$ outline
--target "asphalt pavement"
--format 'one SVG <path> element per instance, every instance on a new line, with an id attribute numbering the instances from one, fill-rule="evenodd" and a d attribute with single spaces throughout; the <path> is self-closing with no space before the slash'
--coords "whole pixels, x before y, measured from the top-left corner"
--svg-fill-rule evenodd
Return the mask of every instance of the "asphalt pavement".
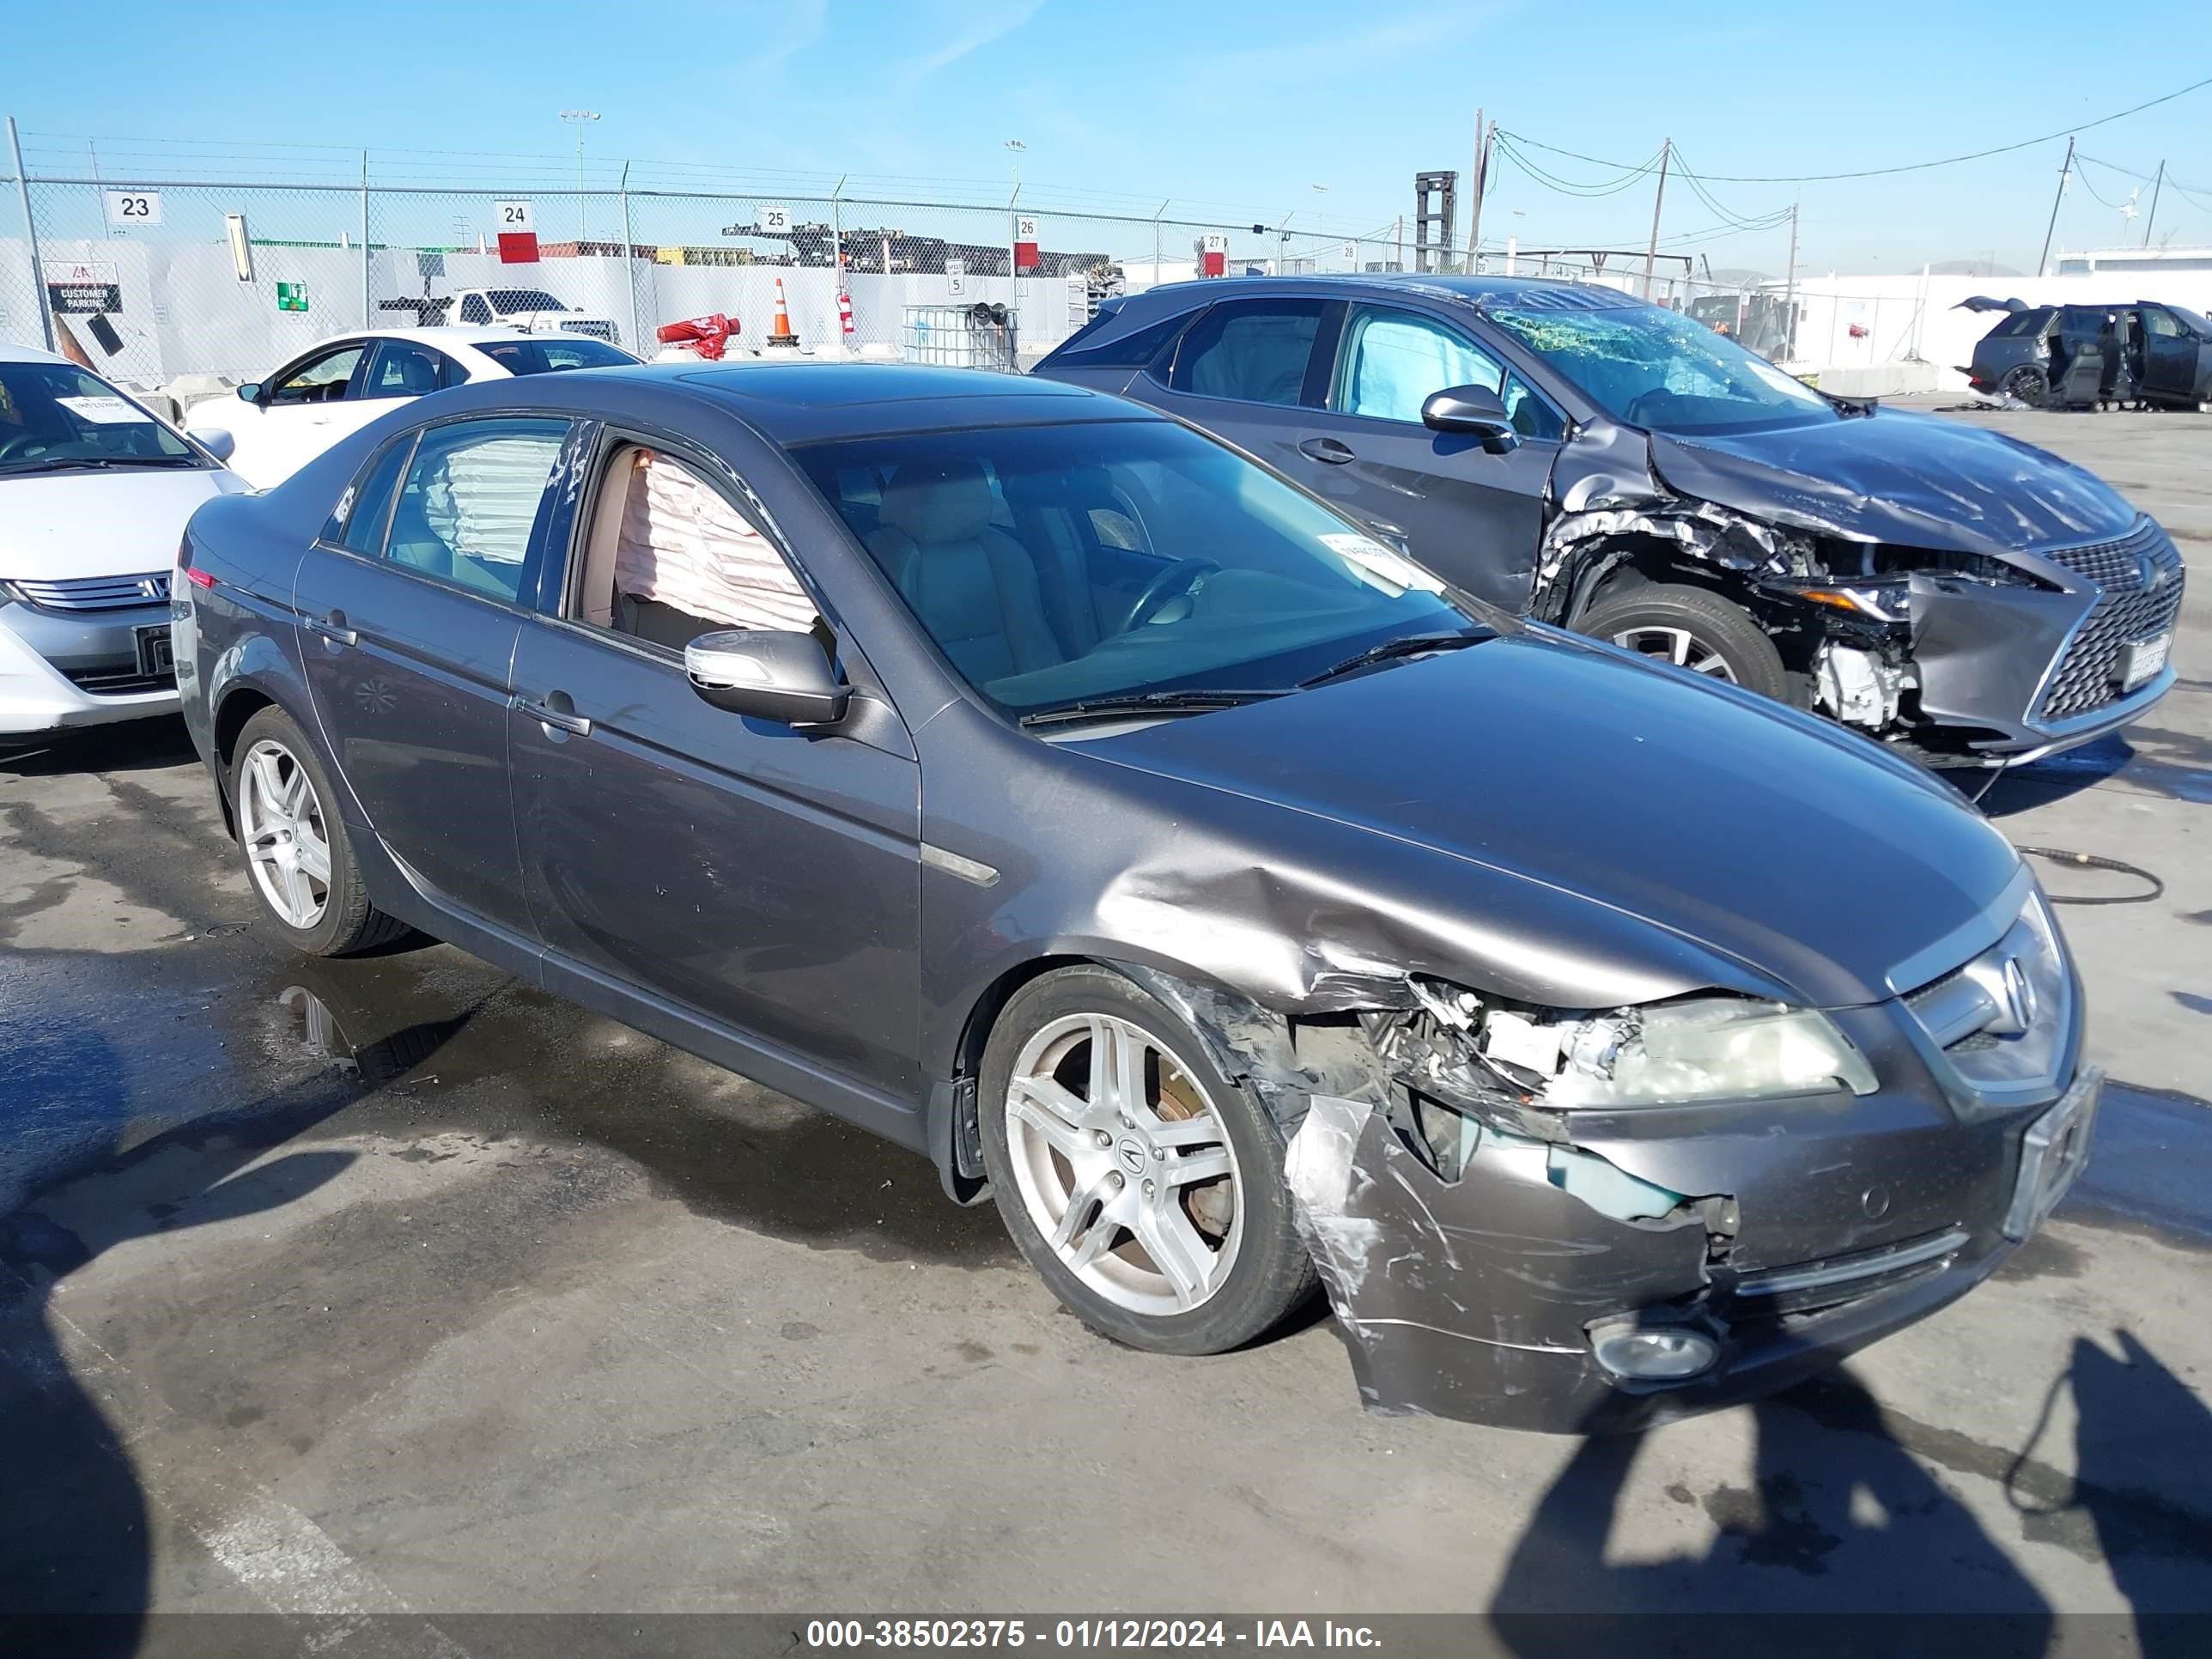
<path id="1" fill-rule="evenodd" d="M 1602 1613 L 1940 1611 L 2006 1614 L 2022 1650 L 2185 1651 L 2155 1615 L 2212 1609 L 2212 1330 L 2201 1314 L 2212 1232 L 2212 417 L 1962 415 L 2045 444 L 2104 473 L 2173 529 L 2192 566 L 2177 691 L 2129 735 L 2002 781 L 1984 805 L 2015 842 L 2124 860 L 2164 881 L 2156 900 L 2064 908 L 2090 1000 L 2089 1052 L 2115 1079 L 2089 1176 L 2045 1233 L 1963 1303 L 1778 1401 L 1620 1438 L 1583 1443 L 1360 1413 L 1342 1348 L 1324 1317 L 1238 1355 L 1179 1361 L 1121 1351 L 1066 1317 L 1014 1255 L 992 1210 L 951 1207 L 925 1163 L 438 945 L 331 964 L 293 958 L 264 939 L 204 774 L 173 723 L 116 728 L 0 767 L 0 1610 L 106 1611 L 117 1653 L 183 1639 L 142 1613 L 280 1613 L 331 1652 L 369 1651 L 362 1614 L 416 1613 L 408 1651 L 495 1652 L 497 1611 Z M 2045 865 L 2061 897 L 2124 897 L 2140 884 L 2112 871 Z"/>

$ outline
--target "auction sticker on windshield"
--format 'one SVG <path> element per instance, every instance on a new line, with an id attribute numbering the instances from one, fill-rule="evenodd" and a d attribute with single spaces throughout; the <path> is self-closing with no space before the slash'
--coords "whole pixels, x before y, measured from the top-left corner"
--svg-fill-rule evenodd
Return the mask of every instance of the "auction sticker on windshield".
<path id="1" fill-rule="evenodd" d="M 152 424 L 152 416 L 119 396 L 63 396 L 53 400 L 60 406 L 86 421 L 99 424 Z"/>

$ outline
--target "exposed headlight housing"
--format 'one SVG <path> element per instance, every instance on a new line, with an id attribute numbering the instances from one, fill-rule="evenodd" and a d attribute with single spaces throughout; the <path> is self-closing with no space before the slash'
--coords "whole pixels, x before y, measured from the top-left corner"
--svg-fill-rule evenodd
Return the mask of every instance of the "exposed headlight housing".
<path id="1" fill-rule="evenodd" d="M 1583 1020 L 1560 1030 L 1561 1068 L 1542 1091 L 1547 1105 L 1572 1108 L 1616 1108 L 1820 1093 L 1842 1085 L 1858 1096 L 1874 1092 L 1879 1084 L 1869 1064 L 1823 1012 L 1773 1003 L 1723 997 L 1667 1004 Z"/>

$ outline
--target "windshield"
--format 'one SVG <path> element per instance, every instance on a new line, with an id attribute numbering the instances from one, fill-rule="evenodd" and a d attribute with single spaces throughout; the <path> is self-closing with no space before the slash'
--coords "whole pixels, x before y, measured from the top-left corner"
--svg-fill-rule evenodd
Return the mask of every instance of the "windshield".
<path id="1" fill-rule="evenodd" d="M 902 596 L 957 672 L 995 707 L 1016 715 L 1133 694 L 1201 690 L 1285 691 L 1381 641 L 1407 635 L 1455 634 L 1504 619 L 1447 597 L 1443 584 L 1332 511 L 1224 446 L 1174 423 L 1146 421 L 939 432 L 801 446 L 793 454 Z"/>
<path id="2" fill-rule="evenodd" d="M 556 298 L 544 290 L 513 289 L 485 289 L 486 297 L 495 311 L 501 314 L 534 311 L 558 311 L 565 308 Z"/>
<path id="3" fill-rule="evenodd" d="M 99 378 L 66 363 L 0 362 L 0 476 L 99 467 L 198 466 L 204 465 L 198 453 L 180 437 Z"/>
<path id="4" fill-rule="evenodd" d="M 634 365 L 638 360 L 625 351 L 586 337 L 564 335 L 476 343 L 476 349 L 517 376 L 568 369 Z"/>
<path id="5" fill-rule="evenodd" d="M 2212 324 L 2203 315 L 2185 307 L 2169 304 L 2165 307 L 2181 319 L 2202 338 L 2212 338 Z"/>
<path id="6" fill-rule="evenodd" d="M 1649 430 L 1671 434 L 1710 433 L 1841 419 L 1831 404 L 1774 365 L 1690 319 L 1654 306 L 1613 306 L 1574 310 L 1492 304 L 1485 305 L 1483 314 L 1542 359 L 1612 417 Z"/>

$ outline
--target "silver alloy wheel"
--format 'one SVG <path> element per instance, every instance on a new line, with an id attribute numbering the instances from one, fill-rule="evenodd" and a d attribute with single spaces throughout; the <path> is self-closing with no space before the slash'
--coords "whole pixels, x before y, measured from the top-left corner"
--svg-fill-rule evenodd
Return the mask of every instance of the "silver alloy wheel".
<path id="1" fill-rule="evenodd" d="M 1717 649 L 1697 639 L 1687 629 L 1655 625 L 1632 628 L 1613 635 L 1612 643 L 1730 683 L 1736 683 L 1736 677 Z"/>
<path id="2" fill-rule="evenodd" d="M 241 837 L 257 887 L 276 914 L 295 930 L 311 930 L 322 918 L 329 902 L 331 867 L 328 830 L 322 806 L 304 766 L 283 743 L 264 738 L 250 750 L 240 774 L 242 786 L 239 805 Z"/>
<path id="3" fill-rule="evenodd" d="M 1073 1014 L 1054 1020 L 1032 1035 L 1016 1059 L 1004 1107 L 1011 1163 L 1025 1212 L 1065 1266 L 1093 1291 L 1121 1308 L 1153 1316 L 1188 1312 L 1206 1302 L 1227 1279 L 1242 1243 L 1243 1216 L 1237 1163 L 1220 1116 L 1198 1079 L 1159 1037 L 1118 1015 Z"/>

